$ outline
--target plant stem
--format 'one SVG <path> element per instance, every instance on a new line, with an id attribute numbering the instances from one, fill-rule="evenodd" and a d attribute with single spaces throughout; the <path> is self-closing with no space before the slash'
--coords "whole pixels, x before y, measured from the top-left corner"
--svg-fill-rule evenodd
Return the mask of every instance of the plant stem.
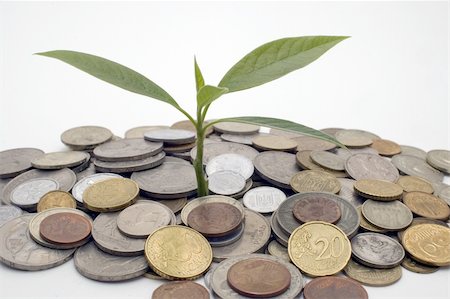
<path id="1" fill-rule="evenodd" d="M 203 166 L 203 151 L 205 135 L 205 131 L 203 127 L 203 122 L 198 120 L 196 127 L 197 135 L 196 145 L 197 149 L 196 157 L 193 164 L 195 170 L 197 182 L 197 194 L 199 197 L 208 195 L 208 188 Z"/>

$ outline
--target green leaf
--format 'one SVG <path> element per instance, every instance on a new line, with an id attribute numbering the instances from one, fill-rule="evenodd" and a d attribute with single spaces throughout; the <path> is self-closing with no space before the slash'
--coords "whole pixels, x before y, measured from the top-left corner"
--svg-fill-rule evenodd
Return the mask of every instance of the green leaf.
<path id="1" fill-rule="evenodd" d="M 205 84 L 205 82 L 202 74 L 200 69 L 198 65 L 195 57 L 194 56 L 195 73 L 196 85 L 196 89 L 198 93 L 201 87 L 202 88 Z"/>
<path id="2" fill-rule="evenodd" d="M 150 97 L 167 103 L 179 109 L 180 107 L 176 101 L 162 88 L 141 74 L 125 66 L 101 57 L 79 52 L 64 50 L 58 50 L 49 52 L 35 53 L 38 55 L 45 56 L 58 59 L 71 65 L 97 78 L 124 89 L 132 92 Z"/>
<path id="3" fill-rule="evenodd" d="M 261 117 L 253 116 L 246 116 L 242 117 L 237 117 L 220 119 L 214 121 L 214 123 L 221 122 L 238 122 L 251 124 L 283 130 L 296 133 L 299 133 L 331 142 L 341 147 L 346 148 L 343 144 L 338 141 L 333 137 L 326 134 L 320 131 L 314 129 L 294 122 L 276 118 Z"/>
<path id="4" fill-rule="evenodd" d="M 228 88 L 217 87 L 209 85 L 206 85 L 201 88 L 200 89 L 197 94 L 197 104 L 199 108 L 201 108 L 210 104 L 215 100 L 224 94 L 228 92 Z"/>
<path id="5" fill-rule="evenodd" d="M 257 48 L 248 54 L 237 63 L 228 71 L 219 84 L 219 86 L 228 88 L 230 92 L 242 90 L 254 87 L 272 81 L 309 64 L 317 59 L 328 50 L 344 39 L 349 38 L 346 36 L 306 36 L 302 37 L 284 38 L 267 43 Z"/>

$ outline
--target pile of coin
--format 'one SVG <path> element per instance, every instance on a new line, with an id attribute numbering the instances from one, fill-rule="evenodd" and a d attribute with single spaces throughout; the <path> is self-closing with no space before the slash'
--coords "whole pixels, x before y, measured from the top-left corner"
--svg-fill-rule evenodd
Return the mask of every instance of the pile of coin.
<path id="1" fill-rule="evenodd" d="M 203 159 L 210 195 L 198 198 L 195 171 L 192 162 L 197 155 L 195 129 L 190 122 L 182 121 L 169 126 L 143 126 L 128 130 L 122 140 L 107 129 L 94 126 L 76 127 L 63 132 L 60 140 L 69 147 L 68 151 L 48 153 L 32 148 L 7 149 L 0 153 L 0 235 L 3 241 L 0 250 L 0 261 L 13 268 L 25 270 L 42 270 L 60 265 L 74 256 L 75 267 L 86 278 L 101 281 L 121 281 L 144 276 L 151 279 L 172 280 L 197 280 L 207 287 L 191 281 L 166 282 L 153 291 L 152 298 L 206 298 L 213 296 L 224 298 L 294 298 L 303 295 L 305 299 L 322 298 L 367 298 L 368 294 L 362 285 L 381 286 L 392 284 L 401 278 L 402 268 L 419 273 L 430 273 L 450 264 L 450 229 L 448 225 L 450 214 L 450 186 L 443 183 L 444 176 L 450 174 L 450 150 L 434 150 L 427 152 L 414 147 L 400 145 L 363 130 L 330 128 L 322 130 L 348 147 L 339 149 L 331 143 L 295 133 L 278 130 L 262 131 L 260 127 L 241 123 L 217 123 L 207 133 Z M 303 274 L 313 279 L 305 285 Z M 342 272 L 351 279 L 336 276 Z"/>

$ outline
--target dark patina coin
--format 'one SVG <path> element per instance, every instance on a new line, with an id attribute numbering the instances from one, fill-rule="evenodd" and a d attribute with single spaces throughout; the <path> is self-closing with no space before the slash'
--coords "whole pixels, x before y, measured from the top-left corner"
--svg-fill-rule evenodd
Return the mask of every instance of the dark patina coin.
<path id="1" fill-rule="evenodd" d="M 341 216 L 341 212 L 339 206 L 336 202 L 325 197 L 314 197 L 312 198 L 308 198 L 304 200 L 298 201 L 293 208 L 293 212 L 294 216 L 299 222 L 304 223 L 311 221 L 322 221 L 335 224 L 339 220 Z"/>
<path id="2" fill-rule="evenodd" d="M 364 289 L 362 285 L 351 279 L 338 277 L 328 276 L 330 277 L 324 277 L 316 278 L 311 281 L 305 286 L 303 294 L 305 299 L 322 299 L 326 298 L 341 299 L 368 299 L 368 295 L 366 290 Z"/>
<path id="3" fill-rule="evenodd" d="M 175 299 L 206 299 L 210 298 L 209 293 L 206 288 L 199 284 L 191 281 L 173 281 L 162 285 L 155 290 L 152 295 L 152 299 L 164 299 L 168 298 Z"/>
<path id="4" fill-rule="evenodd" d="M 80 215 L 64 212 L 47 216 L 40 224 L 40 234 L 43 239 L 51 243 L 66 244 L 76 243 L 85 239 L 91 234 L 92 227 L 88 219 Z"/>

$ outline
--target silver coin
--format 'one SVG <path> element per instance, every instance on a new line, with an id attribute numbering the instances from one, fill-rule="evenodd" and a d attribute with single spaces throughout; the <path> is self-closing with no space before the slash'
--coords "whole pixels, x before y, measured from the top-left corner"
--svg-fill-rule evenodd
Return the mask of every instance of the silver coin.
<path id="1" fill-rule="evenodd" d="M 411 146 L 404 145 L 400 145 L 401 149 L 401 154 L 404 155 L 408 155 L 417 157 L 423 160 L 426 160 L 427 153 L 423 150 L 419 148 Z"/>
<path id="2" fill-rule="evenodd" d="M 98 160 L 94 160 L 95 169 L 99 172 L 124 173 L 134 172 L 139 171 L 147 170 L 158 166 L 162 164 L 165 160 L 166 155 L 165 152 L 160 152 L 154 156 L 151 156 L 140 160 L 136 160 L 113 162 L 109 162 Z"/>
<path id="3" fill-rule="evenodd" d="M 117 219 L 117 228 L 125 235 L 134 238 L 146 238 L 154 231 L 159 228 L 170 224 L 175 224 L 175 221 L 171 223 L 172 219 L 176 219 L 174 213 L 164 205 L 157 202 L 145 200 L 141 200 L 141 201 L 121 211 Z"/>
<path id="4" fill-rule="evenodd" d="M 95 166 L 92 160 L 91 159 L 89 166 L 84 170 L 77 173 L 76 172 L 76 176 L 77 182 L 88 176 L 92 175 L 96 173 Z M 95 161 L 95 157 L 93 160 Z"/>
<path id="5" fill-rule="evenodd" d="M 267 181 L 278 187 L 286 189 L 291 189 L 290 184 L 291 178 L 297 173 L 302 170 L 297 166 L 296 162 L 296 158 L 294 154 L 287 153 L 278 151 L 265 151 L 267 152 L 262 152 L 257 155 L 254 160 L 255 169 L 258 175 Z"/>
<path id="6" fill-rule="evenodd" d="M 363 130 L 349 129 L 342 129 L 344 130 L 337 131 L 335 134 L 335 138 L 340 142 L 345 145 L 349 147 L 363 147 L 372 144 L 372 141 L 376 139 L 380 139 L 380 137 L 372 133 Z"/>
<path id="7" fill-rule="evenodd" d="M 246 182 L 244 178 L 238 173 L 231 171 L 225 170 L 221 170 L 223 171 L 218 171 L 211 174 L 208 178 L 208 189 L 212 192 L 216 194 L 223 195 L 230 195 L 235 194 L 242 190 L 245 186 Z"/>
<path id="8" fill-rule="evenodd" d="M 13 206 L 7 205 L 3 205 L 5 206 L 0 206 L 0 226 L 10 220 L 18 217 L 22 215 L 24 213 L 23 212 L 20 208 Z"/>
<path id="9" fill-rule="evenodd" d="M 355 206 L 356 208 L 360 206 L 364 203 L 365 199 L 361 196 L 356 193 L 354 189 L 354 183 L 356 183 L 356 181 L 352 179 L 342 178 L 337 178 L 341 185 L 341 188 L 338 194 L 340 197 L 346 200 Z"/>
<path id="10" fill-rule="evenodd" d="M 229 245 L 234 243 L 241 238 L 245 230 L 245 221 L 243 221 L 239 226 L 236 231 L 235 231 L 228 235 L 220 237 L 205 237 L 208 241 L 210 243 L 211 247 L 220 247 Z"/>
<path id="11" fill-rule="evenodd" d="M 279 189 L 273 187 L 265 186 L 261 186 L 250 190 L 244 195 L 243 200 L 244 205 L 248 208 L 254 211 L 261 213 L 269 213 L 273 212 L 278 209 L 279 205 L 286 199 L 286 194 Z"/>
<path id="12" fill-rule="evenodd" d="M 196 134 L 192 131 L 176 129 L 162 129 L 158 130 L 153 130 L 145 133 L 143 137 L 147 140 L 157 142 L 164 142 L 170 144 L 186 144 L 194 142 L 196 138 Z"/>
<path id="13" fill-rule="evenodd" d="M 208 271 L 203 277 L 204 283 L 210 292 L 211 299 L 212 298 L 217 298 L 213 292 L 211 282 L 212 274 L 214 270 L 220 264 L 218 263 L 212 262 Z"/>
<path id="14" fill-rule="evenodd" d="M 9 178 L 5 179 L 0 179 L 0 206 L 3 205 L 3 190 L 5 187 L 11 180 L 12 179 Z"/>
<path id="15" fill-rule="evenodd" d="M 189 150 L 188 152 L 178 153 L 169 153 L 171 154 L 165 153 L 168 155 L 166 156 L 171 156 L 185 160 L 189 162 L 191 162 L 191 154 Z"/>
<path id="16" fill-rule="evenodd" d="M 70 129 L 62 133 L 61 137 L 61 141 L 65 144 L 74 149 L 79 150 L 91 149 L 98 145 L 108 141 L 112 139 L 113 135 L 111 131 L 105 128 L 97 126 L 82 126 Z"/>
<path id="17" fill-rule="evenodd" d="M 212 273 L 211 284 L 213 290 L 220 298 L 236 298 L 243 299 L 249 297 L 241 295 L 233 290 L 229 285 L 227 281 L 227 275 L 228 271 L 235 263 L 252 258 L 263 259 L 276 262 L 282 264 L 289 271 L 291 278 L 291 283 L 288 289 L 281 294 L 270 298 L 285 299 L 291 299 L 297 296 L 302 291 L 303 285 L 303 278 L 301 272 L 294 265 L 283 260 L 277 257 L 263 254 L 248 254 L 246 255 L 242 255 L 227 259 L 219 264 Z"/>
<path id="18" fill-rule="evenodd" d="M 342 148 L 338 148 L 334 150 L 335 153 L 345 161 L 351 156 L 353 155 L 362 153 L 369 154 L 379 155 L 378 151 L 371 147 L 364 147 L 362 148 L 348 148 L 346 149 Z"/>
<path id="19" fill-rule="evenodd" d="M 71 213 L 79 215 L 86 218 L 91 224 L 91 227 L 93 227 L 93 222 L 91 217 L 85 213 L 79 210 L 70 208 L 53 208 L 51 209 L 45 210 L 35 215 L 31 220 L 29 224 L 29 233 L 32 239 L 37 243 L 45 247 L 55 249 L 70 249 L 75 248 L 81 246 L 90 241 L 90 238 L 87 238 L 75 244 L 56 244 L 48 242 L 43 239 L 40 234 L 40 225 L 43 220 L 48 216 L 63 212 L 66 213 Z"/>
<path id="20" fill-rule="evenodd" d="M 72 189 L 72 194 L 77 201 L 82 204 L 83 202 L 83 194 L 86 189 L 95 183 L 101 181 L 113 178 L 121 178 L 122 176 L 112 173 L 99 173 L 101 174 L 96 174 L 90 175 L 80 180 L 76 183 Z"/>
<path id="21" fill-rule="evenodd" d="M 165 206 L 170 209 L 173 213 L 177 213 L 181 211 L 182 209 L 187 203 L 188 202 L 186 197 L 174 199 L 169 199 L 163 200 L 159 199 L 159 200 L 147 198 L 146 197 L 138 196 L 138 201 L 142 200 L 145 201 L 155 201 Z"/>
<path id="22" fill-rule="evenodd" d="M 351 239 L 352 253 L 353 255 L 360 263 L 370 267 L 379 268 L 393 268 L 401 263 L 405 256 L 405 252 L 401 244 L 394 239 L 382 234 L 369 232 L 367 233 L 362 233 L 357 235 Z"/>
<path id="23" fill-rule="evenodd" d="M 305 136 L 303 134 L 290 131 L 288 131 L 280 129 L 270 128 L 269 130 L 269 134 L 274 135 L 287 137 L 293 139 L 297 137 L 301 137 Z M 304 137 L 308 137 L 310 136 L 306 136 Z"/>
<path id="24" fill-rule="evenodd" d="M 352 178 L 356 180 L 367 179 L 375 179 L 384 180 L 392 182 L 396 182 L 399 177 L 399 173 L 397 169 L 391 162 L 384 158 L 378 155 L 361 153 L 353 155 L 346 160 L 345 167 L 346 171 Z"/>
<path id="25" fill-rule="evenodd" d="M 254 166 L 252 161 L 244 156 L 236 154 L 230 153 L 228 154 L 224 154 L 216 156 L 209 160 L 209 162 L 207 163 L 205 171 L 208 176 L 215 172 L 225 170 L 229 170 L 239 174 L 247 181 L 253 174 L 254 170 Z"/>
<path id="26" fill-rule="evenodd" d="M 270 255 L 275 256 L 285 261 L 285 262 L 289 262 L 291 261 L 288 253 L 288 249 L 277 241 L 276 240 L 272 240 L 268 245 L 267 250 Z"/>
<path id="27" fill-rule="evenodd" d="M 248 179 L 245 184 L 244 188 L 242 190 L 237 193 L 229 195 L 229 196 L 234 198 L 237 199 L 241 199 L 244 195 L 245 193 L 251 189 L 253 185 L 253 181 L 252 179 Z"/>
<path id="28" fill-rule="evenodd" d="M 229 245 L 221 247 L 212 247 L 214 261 L 219 261 L 242 254 L 248 254 L 258 252 L 264 249 L 270 238 L 271 232 L 270 225 L 267 219 L 259 213 L 246 209 L 244 210 L 245 218 L 245 227 L 244 232 L 241 238 L 235 242 Z"/>
<path id="29" fill-rule="evenodd" d="M 399 154 L 401 155 L 396 155 L 392 157 L 391 162 L 403 173 L 412 176 L 416 176 L 425 179 L 430 182 L 442 182 L 444 175 L 440 171 L 433 168 L 425 161 L 420 158 L 413 156 L 405 155 Z"/>
<path id="30" fill-rule="evenodd" d="M 65 168 L 66 169 L 47 171 L 43 170 L 33 169 L 19 175 L 13 179 L 4 187 L 3 192 L 3 203 L 11 205 L 11 194 L 14 189 L 19 185 L 29 180 L 33 179 L 42 178 L 46 178 L 53 179 L 58 182 L 59 186 L 59 190 L 64 191 L 69 191 L 74 185 L 76 181 L 76 175 L 71 169 Z"/>
<path id="31" fill-rule="evenodd" d="M 319 130 L 322 131 L 324 133 L 325 133 L 333 137 L 334 137 L 337 132 L 341 130 L 343 130 L 343 128 L 338 128 L 332 127 L 334 128 L 326 128 Z"/>
<path id="32" fill-rule="evenodd" d="M 166 163 L 178 163 L 188 165 L 193 165 L 188 161 L 187 161 L 184 159 L 171 156 L 166 156 L 163 162 Z"/>
<path id="33" fill-rule="evenodd" d="M 32 209 L 36 207 L 41 197 L 45 194 L 51 191 L 58 190 L 59 186 L 58 182 L 52 179 L 46 178 L 39 179 L 34 179 L 24 182 L 16 187 L 11 193 L 11 201 L 13 204 L 26 209 Z"/>
<path id="34" fill-rule="evenodd" d="M 69 168 L 76 174 L 85 170 L 91 165 L 91 158 L 90 154 L 87 153 L 87 155 L 86 160 L 79 165 L 74 167 Z"/>
<path id="35" fill-rule="evenodd" d="M 151 197 L 165 199 L 185 197 L 195 194 L 197 189 L 197 183 L 195 171 L 193 165 L 188 165 L 173 163 L 163 163 L 163 164 L 155 168 L 148 170 L 139 172 L 135 172 L 131 175 L 131 179 L 135 181 L 139 186 L 139 188 Z"/>
<path id="36" fill-rule="evenodd" d="M 395 200 L 395 201 L 384 202 L 372 200 L 368 199 L 370 200 L 366 200 L 362 206 L 362 214 L 369 222 L 378 227 L 389 230 L 400 230 L 405 228 L 410 225 L 413 219 L 413 215 L 409 208 L 405 205 L 399 201 Z"/>
<path id="37" fill-rule="evenodd" d="M 216 132 L 232 134 L 237 134 L 235 135 L 242 134 L 240 135 L 252 134 L 256 133 L 259 131 L 260 127 L 255 125 L 243 123 L 233 122 L 220 122 L 214 125 L 213 124 L 214 129 Z"/>
<path id="38" fill-rule="evenodd" d="M 113 213 L 100 213 L 94 220 L 92 232 L 92 236 L 97 246 L 103 251 L 113 255 L 124 256 L 132 256 L 143 255 L 146 239 L 129 238 L 120 232 L 117 226 L 117 219 L 120 212 L 115 212 Z"/>
<path id="39" fill-rule="evenodd" d="M 293 138 L 291 139 L 298 143 L 297 150 L 297 151 L 314 150 L 325 150 L 323 151 L 330 150 L 336 148 L 336 144 L 317 138 L 309 136 L 302 136 Z"/>
<path id="40" fill-rule="evenodd" d="M 153 125 L 155 126 L 143 126 L 135 127 L 130 129 L 125 132 L 125 138 L 144 138 L 144 134 L 149 131 L 156 130 L 164 129 L 168 129 L 170 127 L 168 126 L 159 126 Z"/>
<path id="41" fill-rule="evenodd" d="M 448 174 L 450 174 L 450 151 L 446 150 L 432 150 L 427 153 L 426 160 L 431 166 L 435 168 Z"/>
<path id="42" fill-rule="evenodd" d="M 439 191 L 437 194 L 438 197 L 442 199 L 450 206 L 450 186 L 443 184 L 444 185 Z"/>
<path id="43" fill-rule="evenodd" d="M 277 219 L 278 215 L 277 217 L 278 212 L 276 210 L 272 215 L 270 219 L 271 228 L 275 238 L 278 242 L 287 248 L 288 246 L 288 240 L 290 235 L 283 231 L 283 230 L 279 224 Z"/>
<path id="44" fill-rule="evenodd" d="M 90 159 L 90 155 L 88 153 L 79 151 L 68 151 L 64 152 L 57 152 L 47 153 L 32 160 L 31 163 L 33 167 L 46 170 L 61 169 L 68 167 L 72 167 L 80 165 L 88 159 Z"/>
<path id="45" fill-rule="evenodd" d="M 47 248 L 40 245 L 31 239 L 28 231 L 29 223 L 34 216 L 34 214 L 26 214 L 11 220 L 0 226 L 0 238 L 2 241 L 2 246 L 0 246 L 0 261 L 10 267 L 22 270 L 33 271 L 48 269 L 62 264 L 69 260 L 76 249 L 62 250 L 56 250 Z"/>
<path id="46" fill-rule="evenodd" d="M 253 145 L 252 140 L 257 137 L 262 136 L 266 136 L 270 134 L 264 133 L 258 133 L 242 135 L 225 133 L 220 135 L 220 138 L 225 141 L 243 144 L 248 145 Z"/>
<path id="47" fill-rule="evenodd" d="M 258 155 L 258 151 L 251 147 L 243 144 L 228 142 L 214 142 L 210 143 L 204 144 L 203 153 L 203 164 L 207 165 L 212 158 L 222 154 L 232 153 L 241 155 L 247 158 L 252 161 Z M 194 147 L 190 152 L 191 157 L 192 161 L 195 160 L 197 152 L 197 147 Z"/>
<path id="48" fill-rule="evenodd" d="M 97 247 L 92 241 L 77 250 L 74 257 L 75 268 L 77 269 L 79 273 L 88 278 L 93 280 L 109 282 L 110 281 L 122 281 L 127 280 L 141 276 L 147 272 L 148 264 L 145 257 L 143 256 L 128 257 L 111 255 L 100 250 Z"/>
<path id="49" fill-rule="evenodd" d="M 14 149 L 11 149 L 0 152 L 0 178 L 9 178 L 17 176 L 17 175 L 26 171 L 32 167 L 31 161 L 43 155 L 44 153 L 42 150 L 33 148 L 18 148 Z"/>
<path id="50" fill-rule="evenodd" d="M 135 160 L 140 160 L 157 154 L 162 151 L 163 147 L 163 142 L 152 142 L 139 138 L 135 138 L 133 139 L 125 139 L 114 141 L 110 141 L 96 147 L 93 152 L 96 158 L 103 161 L 116 162 L 128 161 Z"/>
<path id="51" fill-rule="evenodd" d="M 312 151 L 310 154 L 311 159 L 317 164 L 323 167 L 334 170 L 339 171 L 344 171 L 345 169 L 345 165 L 344 167 L 345 160 L 340 157 L 337 155 L 330 152 L 324 151 Z"/>

